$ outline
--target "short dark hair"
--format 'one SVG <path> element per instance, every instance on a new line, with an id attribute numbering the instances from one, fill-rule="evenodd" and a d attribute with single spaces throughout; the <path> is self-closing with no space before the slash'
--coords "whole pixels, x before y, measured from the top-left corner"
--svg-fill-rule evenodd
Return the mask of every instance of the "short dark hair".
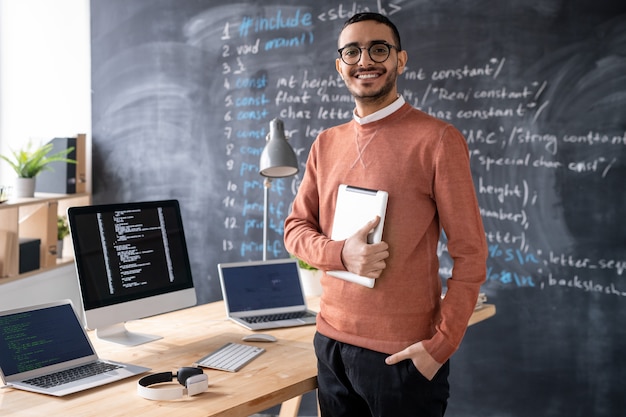
<path id="1" fill-rule="evenodd" d="M 354 23 L 371 20 L 381 23 L 389 27 L 392 31 L 394 38 L 395 45 L 398 51 L 402 50 L 401 43 L 400 35 L 398 30 L 394 23 L 390 21 L 387 17 L 381 14 L 373 12 L 365 12 L 361 13 L 358 13 L 349 18 L 344 24 L 342 28 L 342 31 L 348 26 Z"/>

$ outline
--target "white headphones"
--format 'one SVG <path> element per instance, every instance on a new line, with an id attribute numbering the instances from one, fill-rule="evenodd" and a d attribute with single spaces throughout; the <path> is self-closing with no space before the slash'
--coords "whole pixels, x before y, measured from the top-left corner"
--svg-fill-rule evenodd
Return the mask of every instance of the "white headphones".
<path id="1" fill-rule="evenodd" d="M 208 389 L 208 377 L 203 373 L 202 369 L 195 367 L 183 367 L 178 370 L 176 374 L 169 372 L 165 372 L 153 374 L 143 377 L 137 382 L 137 393 L 142 397 L 151 400 L 173 400 L 182 398 L 185 395 L 192 396 L 204 392 Z M 179 387 L 169 388 L 149 388 L 150 385 L 172 381 L 175 376 L 180 385 L 184 386 L 184 388 Z"/>

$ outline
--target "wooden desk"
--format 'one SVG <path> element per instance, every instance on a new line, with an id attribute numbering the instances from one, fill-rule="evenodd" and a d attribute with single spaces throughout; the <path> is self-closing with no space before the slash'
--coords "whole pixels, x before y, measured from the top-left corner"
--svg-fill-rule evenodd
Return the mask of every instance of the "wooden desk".
<path id="1" fill-rule="evenodd" d="M 489 318 L 495 315 L 496 311 L 495 305 L 491 304 L 484 304 L 475 310 L 473 314 L 470 318 L 468 325 L 470 326 L 480 322 Z"/>
<path id="2" fill-rule="evenodd" d="M 284 402 L 281 414 L 296 416 L 302 394 L 316 389 L 316 361 L 312 344 L 315 326 L 305 326 L 295 328 L 267 331 L 279 338 L 277 343 L 257 343 L 267 351 L 236 373 L 231 373 L 204 369 L 209 379 L 209 389 L 206 393 L 173 401 L 151 401 L 139 397 L 136 392 L 136 377 L 62 398 L 58 398 L 11 389 L 0 390 L 0 415 L 37 417 L 64 416 L 76 417 L 101 415 L 126 417 L 131 416 L 170 417 L 174 415 L 201 416 L 242 417 L 257 413 Z M 189 366 L 196 360 L 230 341 L 241 342 L 241 337 L 250 332 L 225 319 L 223 302 L 215 302 L 126 324 L 129 330 L 162 335 L 163 339 L 135 347 L 126 347 L 99 340 L 91 335 L 96 351 L 104 358 L 133 363 L 152 368 L 153 372 L 175 371 L 180 367 Z M 474 313 L 470 325 L 495 315 L 495 307 L 488 305 Z M 318 308 L 318 298 L 311 301 L 312 309 Z"/>

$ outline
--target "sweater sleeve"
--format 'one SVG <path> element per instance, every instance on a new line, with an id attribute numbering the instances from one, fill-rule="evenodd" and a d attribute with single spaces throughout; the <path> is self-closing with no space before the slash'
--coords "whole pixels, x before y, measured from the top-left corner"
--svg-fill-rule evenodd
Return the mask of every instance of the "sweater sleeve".
<path id="1" fill-rule="evenodd" d="M 341 260 L 341 252 L 345 241 L 332 241 L 323 231 L 325 225 L 320 224 L 320 198 L 318 186 L 316 182 L 317 158 L 318 151 L 317 142 L 314 142 L 308 158 L 305 172 L 292 206 L 292 210 L 285 220 L 284 237 L 285 246 L 287 251 L 310 265 L 322 270 L 338 270 L 345 269 Z"/>
<path id="2" fill-rule="evenodd" d="M 433 168 L 435 172 L 433 190 L 438 212 L 444 232 L 448 240 L 448 251 L 454 263 L 452 276 L 447 280 L 447 292 L 441 304 L 440 319 L 436 326 L 436 333 L 431 339 L 424 341 L 425 348 L 438 362 L 443 363 L 457 350 L 465 333 L 470 318 L 474 310 L 480 287 L 486 278 L 487 245 L 480 213 L 476 197 L 469 164 L 469 152 L 466 141 L 458 130 L 450 126 L 444 130 L 437 152 Z"/>

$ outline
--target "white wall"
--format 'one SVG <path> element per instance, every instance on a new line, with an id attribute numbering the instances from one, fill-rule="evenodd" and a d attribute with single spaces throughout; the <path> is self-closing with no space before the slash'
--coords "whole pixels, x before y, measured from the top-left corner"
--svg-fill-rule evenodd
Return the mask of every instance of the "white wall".
<path id="1" fill-rule="evenodd" d="M 0 0 L 0 153 L 7 154 L 12 149 L 18 149 L 30 140 L 37 144 L 59 136 L 74 136 L 78 133 L 87 133 L 88 138 L 87 155 L 91 154 L 91 125 L 89 0 Z M 80 300 L 73 266 L 67 266 L 47 273 L 4 284 L 0 281 L 0 309 L 64 298 L 71 298 L 77 304 Z M 6 162 L 0 160 L 0 184 L 12 185 L 15 175 Z M 88 157 L 87 170 L 91 173 L 91 159 Z"/>
<path id="2" fill-rule="evenodd" d="M 12 149 L 17 149 L 31 140 L 37 144 L 58 136 L 74 136 L 78 133 L 91 133 L 90 61 L 89 0 L 0 0 L 0 152 L 5 155 Z M 6 163 L 1 162 L 0 183 L 10 186 L 15 176 Z"/>

